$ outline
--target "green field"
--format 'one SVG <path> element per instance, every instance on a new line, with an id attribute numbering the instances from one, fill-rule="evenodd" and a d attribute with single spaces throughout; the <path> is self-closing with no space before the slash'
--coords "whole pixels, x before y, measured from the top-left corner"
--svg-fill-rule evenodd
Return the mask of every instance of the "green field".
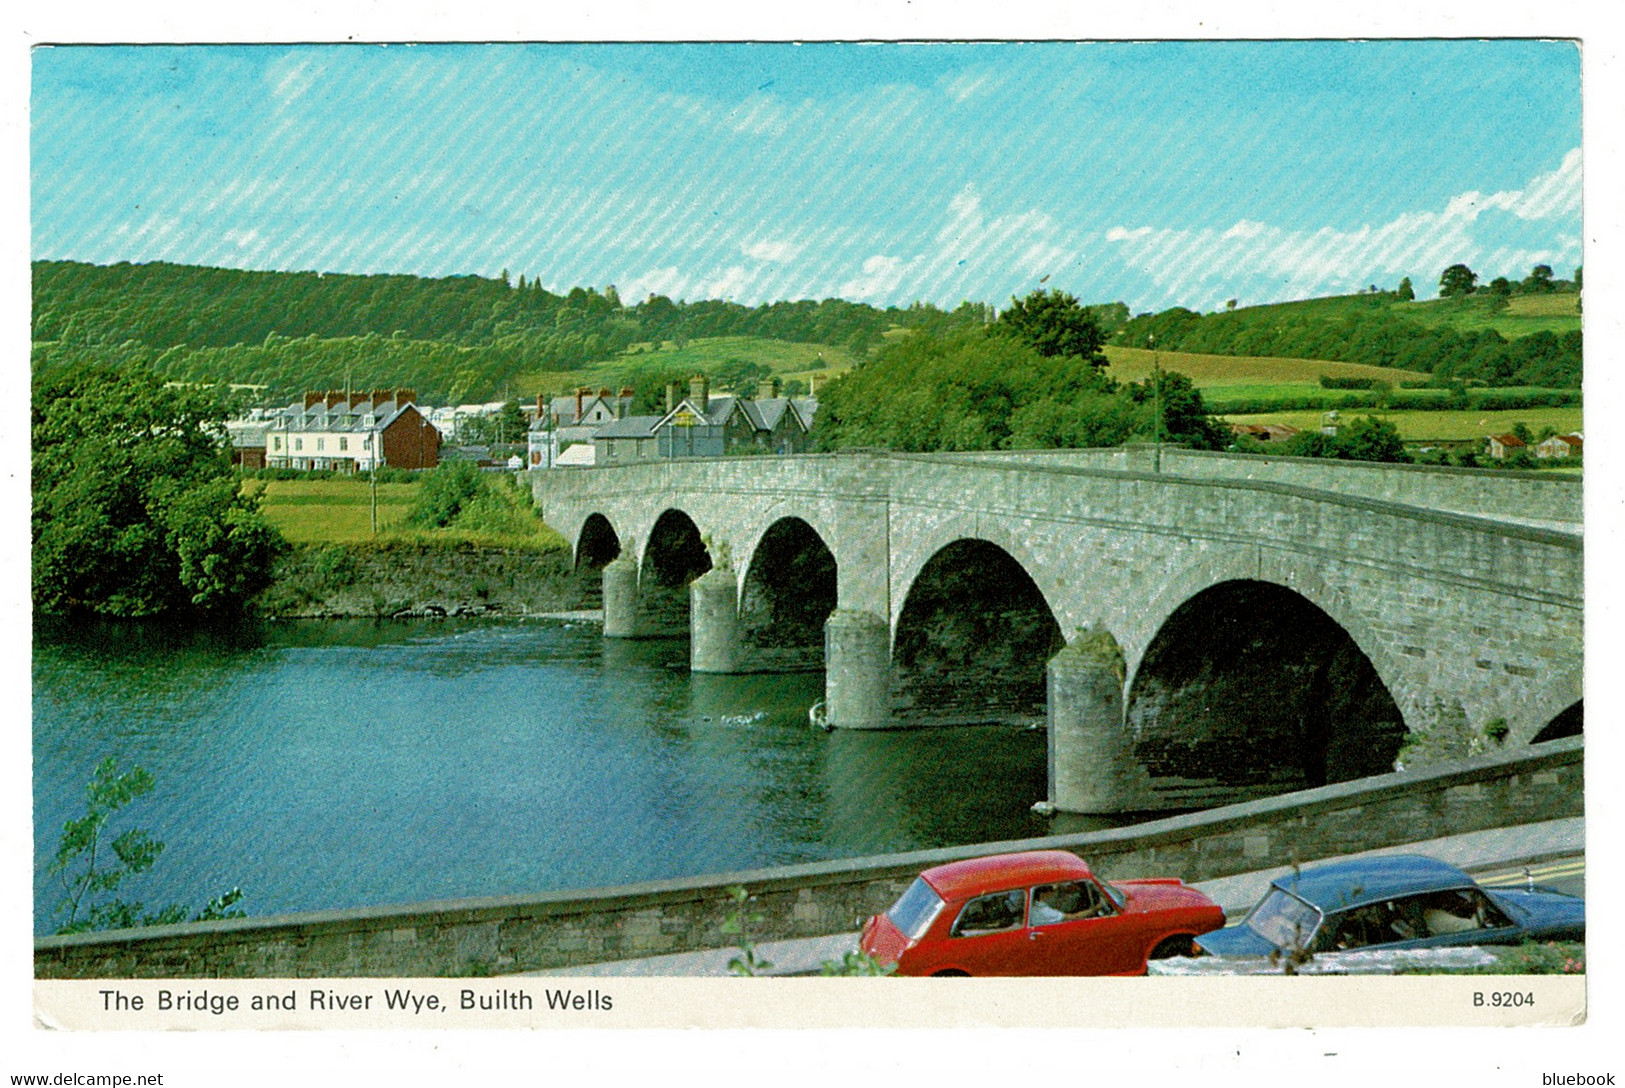
<path id="1" fill-rule="evenodd" d="M 1320 376 L 1340 378 L 1372 378 L 1399 387 L 1403 382 L 1426 382 L 1428 373 L 1362 364 L 1295 358 L 1255 357 L 1169 352 L 1109 345 L 1104 351 L 1110 363 L 1108 374 L 1120 381 L 1141 381 L 1151 374 L 1154 356 L 1160 368 L 1185 373 L 1204 394 L 1209 390 L 1263 395 L 1320 392 Z"/>
<path id="2" fill-rule="evenodd" d="M 1429 441 L 1461 441 L 1510 432 L 1515 424 L 1521 422 L 1537 433 L 1548 426 L 1563 434 L 1583 430 L 1582 407 L 1534 408 L 1503 411 L 1476 411 L 1352 410 L 1342 413 L 1345 419 L 1368 415 L 1393 423 L 1407 443 L 1425 443 Z M 1226 422 L 1254 424 L 1282 424 L 1311 431 L 1320 425 L 1321 413 L 1316 411 L 1285 411 L 1268 413 L 1225 415 Z"/>
<path id="3" fill-rule="evenodd" d="M 620 355 L 594 360 L 579 368 L 563 371 L 535 371 L 518 376 L 513 383 L 517 393 L 528 399 L 539 393 L 558 393 L 581 386 L 610 387 L 626 382 L 639 387 L 647 383 L 639 378 L 648 374 L 662 375 L 674 371 L 715 373 L 736 362 L 757 364 L 769 368 L 777 377 L 806 379 L 815 374 L 830 378 L 854 365 L 853 356 L 843 348 L 830 345 L 799 343 L 747 336 L 696 339 L 677 349 L 673 341 L 665 341 L 657 348 L 651 344 L 638 344 Z"/>
<path id="4" fill-rule="evenodd" d="M 1481 293 L 1464 300 L 1445 299 L 1394 304 L 1391 311 L 1397 315 L 1431 325 L 1448 325 L 1460 330 L 1491 327 L 1509 341 L 1538 331 L 1550 331 L 1558 335 L 1581 328 L 1582 319 L 1579 307 L 1580 294 L 1567 292 L 1547 294 L 1519 295 L 1509 297 L 1507 308 L 1497 311 L 1492 309 L 1490 296 Z"/>
<path id="5" fill-rule="evenodd" d="M 370 484 L 364 476 L 349 479 L 244 481 L 245 490 L 261 490 L 261 512 L 293 544 L 425 544 L 439 546 L 471 545 L 544 551 L 565 546 L 558 534 L 537 519 L 534 535 L 477 533 L 448 529 L 431 531 L 407 528 L 405 522 L 421 488 L 419 482 L 378 484 L 378 536 L 372 535 Z"/>

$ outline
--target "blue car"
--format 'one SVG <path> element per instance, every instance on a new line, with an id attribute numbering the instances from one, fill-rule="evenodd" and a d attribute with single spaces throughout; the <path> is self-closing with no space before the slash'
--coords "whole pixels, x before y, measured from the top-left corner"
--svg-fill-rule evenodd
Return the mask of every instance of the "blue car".
<path id="1" fill-rule="evenodd" d="M 1335 952 L 1367 948 L 1400 949 L 1515 944 L 1525 940 L 1584 940 L 1584 899 L 1550 889 L 1482 888 L 1464 872 L 1444 862 L 1418 855 L 1394 855 L 1349 860 L 1307 868 L 1274 880 L 1268 892 L 1239 924 L 1203 934 L 1194 942 L 1205 953 L 1224 956 L 1266 956 L 1276 954 Z"/>

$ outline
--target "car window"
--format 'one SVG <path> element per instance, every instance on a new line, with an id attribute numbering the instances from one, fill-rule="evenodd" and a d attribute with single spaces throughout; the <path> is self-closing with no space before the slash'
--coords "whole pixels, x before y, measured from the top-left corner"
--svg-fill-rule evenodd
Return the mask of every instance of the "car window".
<path id="1" fill-rule="evenodd" d="M 1431 935 L 1424 917 L 1424 904 L 1437 892 L 1425 896 L 1411 896 L 1368 904 L 1332 915 L 1317 948 L 1330 951 L 1349 950 L 1421 938 Z"/>
<path id="2" fill-rule="evenodd" d="M 1278 948 L 1285 949 L 1301 949 L 1309 947 L 1321 922 L 1321 914 L 1316 908 L 1278 887 L 1274 887 L 1250 912 L 1244 924 Z"/>
<path id="3" fill-rule="evenodd" d="M 976 936 L 1022 927 L 1026 894 L 1022 888 L 983 896 L 970 900 L 961 910 L 951 930 L 950 937 Z"/>
<path id="4" fill-rule="evenodd" d="M 1082 880 L 1034 887 L 1029 915 L 1029 926 L 1039 926 L 1111 914 L 1112 910 L 1101 890 L 1092 881 Z"/>
<path id="5" fill-rule="evenodd" d="M 945 904 L 932 887 L 923 878 L 917 878 L 887 913 L 887 917 L 902 934 L 913 941 L 922 937 Z"/>
<path id="6" fill-rule="evenodd" d="M 1473 888 L 1434 892 L 1420 898 L 1422 920 L 1430 936 L 1448 935 L 1479 930 L 1506 927 L 1513 924 L 1480 890 Z"/>

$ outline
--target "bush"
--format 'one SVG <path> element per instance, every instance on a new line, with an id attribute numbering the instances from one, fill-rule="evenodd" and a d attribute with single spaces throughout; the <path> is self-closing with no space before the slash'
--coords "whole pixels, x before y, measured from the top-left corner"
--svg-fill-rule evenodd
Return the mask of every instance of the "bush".
<path id="1" fill-rule="evenodd" d="M 480 469 L 472 461 L 453 461 L 443 463 L 424 477 L 421 492 L 408 518 L 411 524 L 426 528 L 447 528 L 481 489 Z"/>
<path id="2" fill-rule="evenodd" d="M 1318 381 L 1322 388 L 1328 389 L 1351 390 L 1379 390 L 1390 387 L 1390 383 L 1378 378 L 1366 377 L 1335 377 L 1321 374 Z"/>

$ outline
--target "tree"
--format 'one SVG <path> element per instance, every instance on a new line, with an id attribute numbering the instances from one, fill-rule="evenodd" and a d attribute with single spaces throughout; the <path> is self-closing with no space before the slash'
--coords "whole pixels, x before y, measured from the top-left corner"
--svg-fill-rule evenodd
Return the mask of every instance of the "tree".
<path id="1" fill-rule="evenodd" d="M 1415 297 L 1414 289 L 1411 281 L 1409 277 L 1403 277 L 1399 283 L 1397 290 L 1397 297 L 1399 301 L 1414 301 Z"/>
<path id="2" fill-rule="evenodd" d="M 102 899 L 102 894 L 116 892 L 126 879 L 151 869 L 165 847 L 146 830 L 132 827 L 108 840 L 108 823 L 119 810 L 154 789 L 154 777 L 138 765 L 121 774 L 113 756 L 100 761 L 86 790 L 86 815 L 65 823 L 56 852 L 48 868 L 60 881 L 66 893 L 55 909 L 58 916 L 67 915 L 57 933 L 176 923 L 187 920 L 188 909 L 175 903 L 149 913 L 141 902 L 128 902 L 117 897 Z M 244 916 L 242 911 L 233 909 L 244 893 L 234 887 L 191 916 L 192 921 Z"/>
<path id="3" fill-rule="evenodd" d="M 1464 264 L 1454 264 L 1445 269 L 1440 278 L 1439 284 L 1441 297 L 1464 297 L 1474 292 L 1478 276 Z"/>
<path id="4" fill-rule="evenodd" d="M 43 612 L 89 611 L 116 616 L 143 616 L 167 613 L 226 613 L 242 610 L 270 580 L 270 563 L 284 543 L 258 512 L 257 497 L 243 493 L 226 453 L 221 424 L 227 409 L 215 390 L 164 387 L 151 372 L 82 366 L 52 370 L 34 383 L 32 410 L 32 570 L 34 603 Z"/>
<path id="5" fill-rule="evenodd" d="M 1228 430 L 1208 414 L 1201 394 L 1188 375 L 1175 371 L 1159 371 L 1160 383 L 1153 390 L 1153 378 L 1131 385 L 1129 391 L 1133 402 L 1147 406 L 1160 399 L 1162 418 L 1160 436 L 1163 441 L 1196 449 L 1223 450 L 1231 437 Z M 1157 431 L 1153 428 L 1145 437 L 1157 437 Z"/>
<path id="6" fill-rule="evenodd" d="M 1398 463 L 1410 462 L 1396 426 L 1388 421 L 1369 417 L 1358 417 L 1342 427 L 1334 437 L 1317 431 L 1305 432 L 1293 438 L 1285 450 L 1289 455 L 1297 456 Z"/>
<path id="7" fill-rule="evenodd" d="M 1406 463 L 1410 461 L 1396 426 L 1388 421 L 1366 416 L 1357 418 L 1341 430 L 1337 437 L 1344 450 L 1343 456 L 1348 459 L 1392 463 Z"/>
<path id="8" fill-rule="evenodd" d="M 503 404 L 496 417 L 496 434 L 498 443 L 515 443 L 523 441 L 527 428 L 525 416 L 517 400 L 510 399 Z"/>
<path id="9" fill-rule="evenodd" d="M 1105 369 L 1107 361 L 1101 350 L 1105 337 L 1092 315 L 1071 295 L 1061 291 L 1040 289 L 1021 299 L 1012 298 L 1010 307 L 1000 314 L 995 327 L 1021 340 L 1044 358 L 1074 357 L 1083 359 L 1098 370 Z"/>
<path id="10" fill-rule="evenodd" d="M 1550 293 L 1553 289 L 1553 273 L 1551 267 L 1545 264 L 1539 264 L 1534 266 L 1529 275 L 1523 280 L 1521 285 L 1523 290 L 1528 293 Z"/>

